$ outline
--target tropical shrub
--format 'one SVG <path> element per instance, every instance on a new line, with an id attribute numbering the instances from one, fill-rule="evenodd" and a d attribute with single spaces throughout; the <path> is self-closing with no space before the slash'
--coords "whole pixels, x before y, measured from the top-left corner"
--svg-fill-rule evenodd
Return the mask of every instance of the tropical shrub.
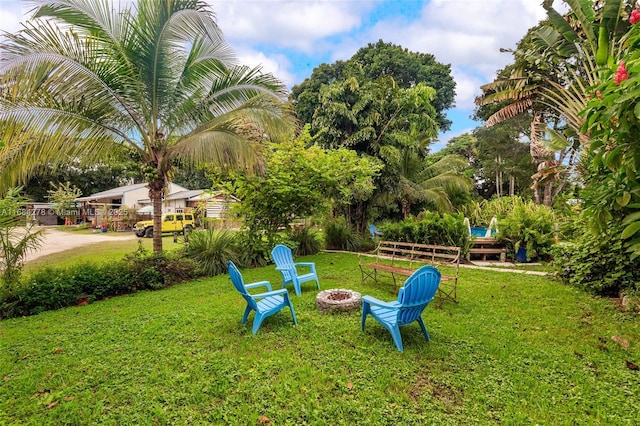
<path id="1" fill-rule="evenodd" d="M 551 208 L 528 201 L 524 203 L 515 205 L 511 211 L 507 213 L 506 217 L 498 220 L 498 224 L 499 232 L 495 234 L 495 238 L 506 246 L 508 254 L 514 256 L 520 247 L 527 248 L 527 260 L 538 258 L 548 258 L 550 255 L 550 248 L 555 243 L 557 218 Z"/>
<path id="2" fill-rule="evenodd" d="M 19 281 L 22 271 L 23 262 L 27 253 L 38 248 L 42 241 L 42 231 L 33 230 L 33 224 L 25 223 L 26 204 L 28 200 L 20 195 L 22 188 L 18 187 L 8 190 L 4 198 L 0 199 L 0 287 L 5 286 L 10 287 Z"/>
<path id="3" fill-rule="evenodd" d="M 462 212 L 469 220 L 472 226 L 481 226 L 486 227 L 490 225 L 491 219 L 495 217 L 499 219 L 504 218 L 517 206 L 521 206 L 526 204 L 522 197 L 515 196 L 509 197 L 495 197 L 488 200 L 476 201 L 469 203 L 462 207 Z"/>
<path id="4" fill-rule="evenodd" d="M 61 308 L 113 296 L 130 293 L 141 290 L 153 290 L 193 279 L 201 275 L 198 265 L 190 259 L 174 254 L 149 254 L 140 246 L 138 250 L 118 262 L 102 263 L 82 263 L 67 267 L 50 267 L 44 268 L 24 278 L 17 284 L 0 292 L 0 318 L 37 314 L 44 311 Z"/>
<path id="5" fill-rule="evenodd" d="M 327 249 L 338 250 L 356 251 L 365 250 L 373 245 L 365 240 L 364 236 L 358 234 L 354 229 L 342 216 L 338 218 L 335 218 L 327 222 L 324 227 L 324 232 L 325 244 Z"/>
<path id="6" fill-rule="evenodd" d="M 278 234 L 273 234 L 268 240 L 261 232 L 254 232 L 250 230 L 246 230 L 237 233 L 237 241 L 239 253 L 238 263 L 242 266 L 247 267 L 259 267 L 268 265 L 271 261 L 270 251 L 281 238 Z"/>
<path id="7" fill-rule="evenodd" d="M 468 230 L 463 221 L 463 215 L 449 215 L 426 211 L 421 213 L 417 218 L 409 218 L 398 223 L 381 225 L 380 228 L 383 234 L 385 240 L 448 246 L 455 246 L 460 247 L 463 255 L 467 253 L 470 247 L 470 238 Z"/>
<path id="8" fill-rule="evenodd" d="M 626 251 L 624 240 L 620 237 L 623 226 L 610 223 L 609 228 L 597 234 L 590 232 L 583 232 L 576 237 L 574 241 L 561 243 L 552 248 L 553 262 L 557 276 L 567 283 L 593 293 L 606 296 L 617 296 L 623 293 L 638 293 L 640 289 L 640 259 L 631 259 Z"/>
<path id="9" fill-rule="evenodd" d="M 239 264 L 239 250 L 235 233 L 228 230 L 223 230 L 219 231 L 212 229 L 192 231 L 189 237 L 189 243 L 184 246 L 183 251 L 184 255 L 194 260 L 206 275 L 213 276 L 220 274 L 225 273 L 227 269 L 226 265 L 229 260 Z"/>
<path id="10" fill-rule="evenodd" d="M 317 253 L 321 250 L 323 246 L 322 235 L 317 230 L 307 227 L 293 229 L 291 239 L 297 244 L 296 255 L 301 256 L 309 255 Z"/>

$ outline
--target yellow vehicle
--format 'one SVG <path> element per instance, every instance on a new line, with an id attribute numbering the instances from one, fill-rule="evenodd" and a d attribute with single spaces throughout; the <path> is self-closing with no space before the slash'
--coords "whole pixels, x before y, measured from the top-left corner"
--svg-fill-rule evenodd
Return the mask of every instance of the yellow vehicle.
<path id="1" fill-rule="evenodd" d="M 187 232 L 193 229 L 195 225 L 193 213 L 164 213 L 162 216 L 162 233 L 183 232 Z M 153 235 L 153 223 L 152 219 L 147 221 L 139 221 L 134 225 L 133 229 L 137 237 L 144 237 L 151 238 Z"/>

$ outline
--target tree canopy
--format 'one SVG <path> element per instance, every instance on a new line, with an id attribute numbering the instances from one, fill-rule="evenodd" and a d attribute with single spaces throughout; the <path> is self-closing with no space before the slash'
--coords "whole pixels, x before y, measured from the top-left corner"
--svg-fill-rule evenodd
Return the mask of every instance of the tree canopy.
<path id="1" fill-rule="evenodd" d="M 435 93 L 432 103 L 436 113 L 435 118 L 440 129 L 445 131 L 450 128 L 451 122 L 445 118 L 445 111 L 454 105 L 455 89 L 455 83 L 451 74 L 450 66 L 437 62 L 433 55 L 424 53 L 412 52 L 405 48 L 379 40 L 375 45 L 371 43 L 361 49 L 347 61 L 338 61 L 333 64 L 322 64 L 314 69 L 311 76 L 292 88 L 291 96 L 298 118 L 305 123 L 311 123 L 315 114 L 322 105 L 321 90 L 322 86 L 343 82 L 354 77 L 362 88 L 367 82 L 374 81 L 383 76 L 390 76 L 401 90 L 411 88 L 421 83 L 434 89 Z"/>

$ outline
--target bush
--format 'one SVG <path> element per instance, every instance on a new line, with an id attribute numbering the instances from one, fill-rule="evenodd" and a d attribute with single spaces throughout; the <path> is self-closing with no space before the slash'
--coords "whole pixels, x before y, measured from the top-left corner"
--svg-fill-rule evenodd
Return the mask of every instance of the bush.
<path id="1" fill-rule="evenodd" d="M 324 233 L 326 248 L 334 250 L 359 251 L 368 247 L 367 242 L 363 235 L 358 235 L 350 225 L 346 222 L 344 218 L 340 217 L 331 220 L 326 223 L 324 227 Z"/>
<path id="2" fill-rule="evenodd" d="M 506 217 L 498 221 L 499 232 L 495 234 L 495 238 L 506 246 L 508 254 L 514 256 L 520 247 L 525 247 L 527 250 L 527 260 L 531 259 L 540 258 L 544 259 L 550 257 L 550 250 L 555 241 L 557 219 L 552 211 L 549 207 L 542 205 L 537 205 L 531 201 L 514 205 L 513 209 L 507 213 Z"/>
<path id="3" fill-rule="evenodd" d="M 317 253 L 322 250 L 323 242 L 319 232 L 309 227 L 305 227 L 292 230 L 291 238 L 297 245 L 296 255 L 299 256 L 311 255 Z"/>
<path id="4" fill-rule="evenodd" d="M 385 224 L 380 227 L 385 240 L 426 244 L 448 246 L 456 246 L 461 248 L 461 254 L 464 256 L 468 251 L 470 247 L 470 239 L 467 227 L 464 224 L 462 215 L 439 214 L 434 212 L 423 212 L 416 218 L 410 218 L 395 224 Z"/>
<path id="5" fill-rule="evenodd" d="M 173 255 L 149 255 L 140 246 L 138 250 L 118 262 L 102 263 L 83 263 L 61 268 L 48 267 L 40 270 L 22 279 L 20 283 L 13 286 L 2 286 L 0 294 L 0 318 L 37 314 L 41 312 L 76 305 L 82 300 L 91 301 L 142 290 L 154 290 L 195 278 L 201 274 L 198 265 L 192 260 Z"/>
<path id="6" fill-rule="evenodd" d="M 223 230 L 219 231 L 212 229 L 206 229 L 201 231 L 193 231 L 189 237 L 189 243 L 184 246 L 183 251 L 184 254 L 195 261 L 206 275 L 213 276 L 225 273 L 227 269 L 226 265 L 229 260 L 239 264 L 239 251 L 235 234 L 228 230 Z"/>
<path id="7" fill-rule="evenodd" d="M 638 293 L 640 289 L 640 257 L 632 261 L 626 251 L 624 243 L 620 238 L 622 227 L 611 224 L 605 232 L 594 235 L 590 232 L 584 232 L 578 236 L 574 242 L 564 242 L 555 246 L 552 251 L 553 257 L 553 264 L 557 274 L 564 282 L 592 293 L 607 296 L 618 296 L 622 293 Z"/>
<path id="8" fill-rule="evenodd" d="M 261 234 L 257 234 L 247 230 L 248 231 L 239 232 L 236 237 L 239 250 L 239 266 L 250 267 L 259 267 L 268 265 L 271 261 L 270 253 L 274 245 L 274 242 L 270 242 Z M 278 236 L 273 236 L 274 241 Z"/>

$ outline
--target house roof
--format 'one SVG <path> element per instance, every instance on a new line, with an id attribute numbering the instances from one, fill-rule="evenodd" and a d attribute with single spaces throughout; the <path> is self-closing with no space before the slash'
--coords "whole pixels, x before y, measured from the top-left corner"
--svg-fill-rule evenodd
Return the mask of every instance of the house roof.
<path id="1" fill-rule="evenodd" d="M 111 198 L 121 196 L 127 192 L 140 189 L 146 187 L 147 183 L 138 183 L 140 184 L 135 184 L 123 186 L 100 192 L 87 196 L 76 198 L 75 201 L 89 201 L 94 199 Z"/>
<path id="2" fill-rule="evenodd" d="M 87 196 L 76 198 L 75 201 L 89 201 L 98 199 L 111 198 L 115 198 L 123 196 L 125 193 L 136 190 L 142 189 L 147 187 L 148 183 L 138 183 L 119 187 L 104 191 L 100 192 Z M 183 192 L 188 191 L 184 187 L 170 182 L 169 187 L 177 192 Z"/>
<path id="3" fill-rule="evenodd" d="M 200 199 L 202 194 L 203 194 L 204 190 L 187 190 L 183 191 L 179 191 L 168 195 L 164 200 L 172 200 L 185 199 L 189 200 L 196 199 Z"/>

